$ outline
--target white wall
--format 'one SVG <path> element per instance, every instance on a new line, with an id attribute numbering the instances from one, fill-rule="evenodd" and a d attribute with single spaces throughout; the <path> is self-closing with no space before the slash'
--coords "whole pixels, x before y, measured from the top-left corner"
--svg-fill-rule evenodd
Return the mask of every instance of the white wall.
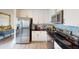
<path id="1" fill-rule="evenodd" d="M 33 23 L 37 24 L 42 23 L 49 23 L 52 15 L 54 14 L 54 10 L 52 8 L 51 10 L 47 9 L 27 9 L 25 10 L 19 10 L 17 11 L 17 15 L 21 17 L 29 17 L 33 18 Z M 18 13 L 18 11 L 19 11 L 19 12 Z"/>
<path id="2" fill-rule="evenodd" d="M 51 21 L 51 17 L 61 10 L 63 9 L 25 9 L 27 10 L 23 9 L 25 10 L 19 10 L 17 11 L 17 15 L 21 17 L 32 17 L 33 19 L 33 23 L 37 24 L 42 23 L 49 23 Z M 74 25 L 79 26 L 79 9 L 65 9 L 64 12 L 64 24 L 69 25 Z"/>
<path id="3" fill-rule="evenodd" d="M 14 25 L 14 18 L 15 14 L 14 16 L 14 10 L 12 9 L 0 9 L 0 12 L 6 13 L 11 15 L 11 25 Z"/>
<path id="4" fill-rule="evenodd" d="M 79 26 L 79 9 L 65 9 L 64 12 L 64 24 L 69 25 Z"/>

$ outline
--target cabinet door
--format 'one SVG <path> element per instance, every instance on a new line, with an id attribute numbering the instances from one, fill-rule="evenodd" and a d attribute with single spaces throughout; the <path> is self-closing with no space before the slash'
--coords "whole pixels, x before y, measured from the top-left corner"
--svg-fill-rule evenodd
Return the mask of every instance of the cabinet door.
<path id="1" fill-rule="evenodd" d="M 57 49 L 63 49 L 57 44 L 54 40 L 54 48 Z"/>
<path id="2" fill-rule="evenodd" d="M 39 31 L 38 35 L 39 33 L 39 40 L 42 41 L 47 41 L 47 32 L 45 31 Z"/>
<path id="3" fill-rule="evenodd" d="M 38 35 L 38 31 L 32 31 L 32 41 L 37 41 L 39 36 Z"/>
<path id="4" fill-rule="evenodd" d="M 32 31 L 32 40 L 35 41 L 47 41 L 47 32 L 45 31 Z"/>

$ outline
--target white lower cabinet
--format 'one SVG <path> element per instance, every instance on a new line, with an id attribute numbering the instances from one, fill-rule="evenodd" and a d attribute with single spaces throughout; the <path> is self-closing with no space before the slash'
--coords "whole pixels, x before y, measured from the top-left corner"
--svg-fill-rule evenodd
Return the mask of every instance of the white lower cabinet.
<path id="1" fill-rule="evenodd" d="M 54 49 L 62 49 L 57 43 L 57 42 L 54 41 Z"/>
<path id="2" fill-rule="evenodd" d="M 48 40 L 47 37 L 47 32 L 45 31 L 32 31 L 32 41 L 47 41 Z"/>

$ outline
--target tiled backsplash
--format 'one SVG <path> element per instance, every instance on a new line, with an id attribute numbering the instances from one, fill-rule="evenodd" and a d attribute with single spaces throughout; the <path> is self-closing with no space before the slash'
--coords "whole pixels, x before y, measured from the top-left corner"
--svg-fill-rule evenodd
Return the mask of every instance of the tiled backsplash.
<path id="1" fill-rule="evenodd" d="M 53 26 L 50 24 L 33 24 L 32 27 L 33 30 L 46 30 L 49 26 Z"/>

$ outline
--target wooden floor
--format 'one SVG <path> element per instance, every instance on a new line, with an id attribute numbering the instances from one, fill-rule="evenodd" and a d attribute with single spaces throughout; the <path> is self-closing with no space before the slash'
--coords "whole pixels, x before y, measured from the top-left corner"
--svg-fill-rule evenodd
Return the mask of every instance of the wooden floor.
<path id="1" fill-rule="evenodd" d="M 43 41 L 45 42 L 42 41 L 40 42 L 35 42 L 35 41 L 28 44 L 16 44 L 16 40 L 12 38 L 14 37 L 12 36 L 7 38 L 6 38 L 2 40 L 0 40 L 0 49 L 49 49 L 53 48 L 53 47 L 52 43 L 48 42 Z"/>
<path id="2" fill-rule="evenodd" d="M 27 49 L 47 49 L 48 47 L 47 46 L 47 42 L 32 42 L 28 44 L 17 44 L 13 47 L 16 48 L 18 49 L 19 48 L 22 49 L 20 48 Z"/>

